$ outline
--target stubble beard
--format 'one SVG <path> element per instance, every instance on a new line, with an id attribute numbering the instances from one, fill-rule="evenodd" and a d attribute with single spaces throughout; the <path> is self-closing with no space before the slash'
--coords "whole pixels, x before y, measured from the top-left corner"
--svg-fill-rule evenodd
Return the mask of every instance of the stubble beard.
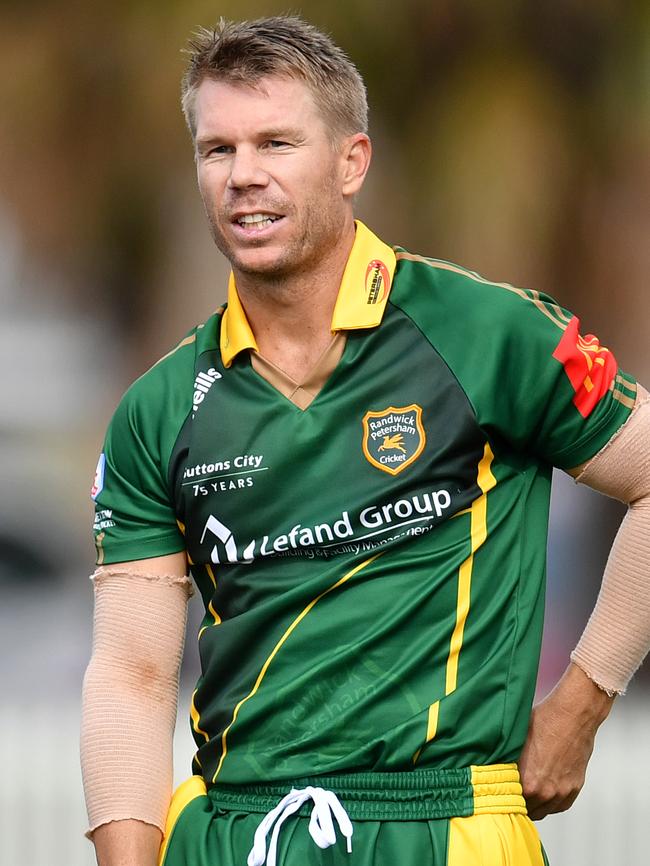
<path id="1" fill-rule="evenodd" d="M 219 226 L 229 221 L 226 213 L 217 213 L 206 206 L 206 212 L 212 237 L 216 246 L 229 261 L 234 271 L 250 278 L 253 284 L 257 284 L 262 292 L 285 296 L 292 283 L 301 282 L 317 269 L 320 261 L 337 246 L 343 230 L 343 220 L 341 210 L 335 206 L 331 193 L 334 178 L 333 173 L 325 177 L 323 185 L 305 204 L 303 223 L 298 233 L 289 239 L 280 253 L 273 260 L 261 265 L 251 265 L 238 256 L 234 246 L 229 243 Z M 281 212 L 289 219 L 297 220 L 297 212 L 286 203 L 275 200 L 254 205 L 262 210 Z M 252 246 L 263 247 L 266 242 L 262 239 Z"/>

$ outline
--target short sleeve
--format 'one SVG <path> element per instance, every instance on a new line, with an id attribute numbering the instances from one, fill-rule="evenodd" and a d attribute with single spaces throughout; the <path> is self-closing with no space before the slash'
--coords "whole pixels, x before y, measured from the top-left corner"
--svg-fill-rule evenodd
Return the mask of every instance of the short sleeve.
<path id="1" fill-rule="evenodd" d="M 612 351 L 591 334 L 583 332 L 579 319 L 542 292 L 491 281 L 452 263 L 404 255 L 406 260 L 399 261 L 398 285 L 391 290 L 391 302 L 407 313 L 446 363 L 467 396 L 479 425 L 493 445 L 569 470 L 587 460 L 600 450 L 625 422 L 634 405 L 637 387 L 635 380 L 620 369 Z"/>
<path id="2" fill-rule="evenodd" d="M 479 422 L 518 448 L 560 468 L 569 469 L 589 459 L 604 446 L 625 421 L 634 405 L 637 386 L 635 380 L 620 369 L 613 352 L 594 335 L 581 333 L 580 320 L 547 296 L 537 292 L 501 288 L 502 296 L 496 310 L 487 312 L 489 339 L 484 341 L 482 366 L 473 389 Z"/>
<path id="3" fill-rule="evenodd" d="M 107 564 L 171 554 L 185 549 L 185 542 L 177 522 L 172 496 L 172 486 L 168 477 L 170 456 L 182 426 L 191 408 L 193 352 L 183 348 L 160 363 L 133 384 L 122 399 L 109 425 L 98 463 L 91 494 L 95 504 L 94 533 L 98 564 Z"/>

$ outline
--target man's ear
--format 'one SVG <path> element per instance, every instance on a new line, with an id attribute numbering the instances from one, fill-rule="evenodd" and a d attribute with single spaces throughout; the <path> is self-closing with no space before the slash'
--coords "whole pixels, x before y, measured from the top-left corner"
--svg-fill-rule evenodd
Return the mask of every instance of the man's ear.
<path id="1" fill-rule="evenodd" d="M 368 136 L 363 133 L 357 133 L 344 139 L 341 148 L 342 172 L 342 193 L 346 196 L 354 196 L 360 191 L 370 164 L 372 152 L 372 145 Z"/>

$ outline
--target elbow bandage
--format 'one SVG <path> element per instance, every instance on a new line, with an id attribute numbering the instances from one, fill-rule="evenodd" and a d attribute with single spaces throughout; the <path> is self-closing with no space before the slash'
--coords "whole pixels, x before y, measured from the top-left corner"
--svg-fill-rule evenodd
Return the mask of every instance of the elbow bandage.
<path id="1" fill-rule="evenodd" d="M 191 593 L 190 578 L 125 572 L 116 567 L 106 567 L 94 573 L 95 601 L 93 653 L 84 679 L 81 742 L 82 771 L 89 821 L 88 835 L 101 824 L 123 819 L 137 819 L 164 829 L 172 784 L 172 743 L 177 711 L 178 679 L 183 649 L 188 598 Z"/>
<path id="2" fill-rule="evenodd" d="M 597 602 L 587 626 L 571 658 L 594 682 L 610 695 L 624 693 L 630 680 L 650 649 L 650 395 L 643 391 L 639 401 L 626 423 L 610 442 L 586 466 L 576 480 L 629 504 L 629 508 L 614 541 L 607 564 Z"/>

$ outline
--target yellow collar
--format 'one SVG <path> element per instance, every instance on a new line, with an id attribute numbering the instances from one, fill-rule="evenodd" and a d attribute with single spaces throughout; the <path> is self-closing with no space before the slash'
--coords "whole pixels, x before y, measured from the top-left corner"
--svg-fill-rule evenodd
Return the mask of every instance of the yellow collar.
<path id="1" fill-rule="evenodd" d="M 394 251 L 373 234 L 362 222 L 355 220 L 356 230 L 355 240 L 346 265 L 332 317 L 331 331 L 371 328 L 378 326 L 382 319 L 391 286 L 396 263 L 396 257 Z M 224 366 L 228 368 L 237 354 L 246 349 L 259 350 L 256 341 L 237 292 L 234 276 L 231 271 L 228 289 L 228 304 L 222 318 L 220 344 L 221 355 Z"/>

